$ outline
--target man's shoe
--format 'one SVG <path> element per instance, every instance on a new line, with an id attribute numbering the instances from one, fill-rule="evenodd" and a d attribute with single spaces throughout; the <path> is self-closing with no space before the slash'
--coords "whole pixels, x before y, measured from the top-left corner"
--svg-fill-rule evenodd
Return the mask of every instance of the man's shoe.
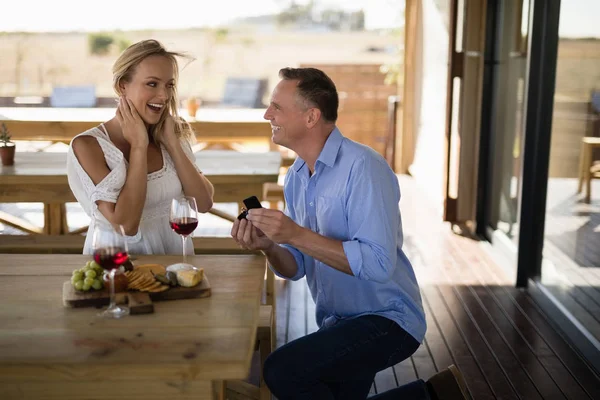
<path id="1" fill-rule="evenodd" d="M 439 400 L 471 400 L 466 384 L 465 380 L 463 376 L 456 366 L 452 364 L 447 368 L 432 376 L 427 382 L 427 386 L 429 390 L 434 392 L 432 398 Z"/>

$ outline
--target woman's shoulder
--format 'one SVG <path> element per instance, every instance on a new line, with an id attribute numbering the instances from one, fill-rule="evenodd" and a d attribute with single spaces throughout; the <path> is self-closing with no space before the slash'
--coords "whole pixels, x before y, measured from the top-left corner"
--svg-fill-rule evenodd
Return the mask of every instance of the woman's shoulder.
<path id="1" fill-rule="evenodd" d="M 93 138 L 106 140 L 106 133 L 102 130 L 100 126 L 96 126 L 78 134 L 71 140 L 71 145 L 74 141 L 78 140 L 83 139 L 83 141 L 88 141 Z"/>
<path id="2" fill-rule="evenodd" d="M 70 143 L 70 153 L 73 153 L 78 159 L 87 158 L 112 160 L 119 161 L 120 159 L 120 152 L 107 136 L 107 134 L 98 126 L 90 129 L 75 136 Z"/>

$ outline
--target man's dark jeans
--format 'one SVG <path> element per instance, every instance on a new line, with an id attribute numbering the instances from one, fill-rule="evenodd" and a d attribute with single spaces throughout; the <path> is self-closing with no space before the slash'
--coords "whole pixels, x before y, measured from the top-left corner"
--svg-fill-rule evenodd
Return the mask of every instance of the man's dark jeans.
<path id="1" fill-rule="evenodd" d="M 373 315 L 340 321 L 334 325 L 293 341 L 276 350 L 266 360 L 264 366 L 264 378 L 271 391 L 279 400 L 302 399 L 318 400 L 327 399 L 363 400 L 367 397 L 376 373 L 409 358 L 419 348 L 419 343 L 396 323 L 386 318 Z M 401 387 L 372 398 L 377 400 L 398 399 L 429 399 L 424 381 L 418 380 Z"/>

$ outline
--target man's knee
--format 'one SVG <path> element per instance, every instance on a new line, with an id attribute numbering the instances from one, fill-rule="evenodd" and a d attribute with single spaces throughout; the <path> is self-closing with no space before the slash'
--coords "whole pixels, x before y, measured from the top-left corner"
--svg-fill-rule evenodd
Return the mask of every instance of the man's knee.
<path id="1" fill-rule="evenodd" d="M 289 371 L 286 371 L 285 360 L 281 353 L 281 351 L 277 350 L 270 354 L 266 359 L 263 366 L 263 377 L 270 390 L 274 393 L 280 393 L 279 388 L 284 387 L 286 379 L 289 377 Z"/>

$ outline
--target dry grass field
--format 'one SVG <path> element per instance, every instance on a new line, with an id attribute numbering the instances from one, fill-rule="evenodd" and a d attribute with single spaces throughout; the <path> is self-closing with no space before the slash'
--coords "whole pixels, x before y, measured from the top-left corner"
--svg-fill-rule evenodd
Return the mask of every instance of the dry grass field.
<path id="1" fill-rule="evenodd" d="M 230 31 L 225 35 L 218 36 L 214 30 L 197 30 L 122 32 L 117 34 L 133 43 L 146 38 L 154 38 L 164 43 L 168 49 L 185 52 L 195 59 L 182 70 L 179 90 L 181 97 L 196 96 L 212 101 L 217 101 L 222 98 L 225 80 L 229 77 L 267 78 L 271 88 L 277 81 L 277 71 L 282 67 L 303 64 L 346 63 L 379 64 L 395 61 L 399 56 L 393 52 L 399 41 L 397 36 L 373 32 L 337 33 L 268 32 Z M 53 86 L 93 84 L 99 97 L 112 96 L 111 79 L 111 66 L 118 54 L 118 49 L 105 56 L 89 55 L 87 33 L 0 34 L 0 52 L 2 59 L 0 66 L 0 96 L 31 95 L 50 95 Z M 187 60 L 181 60 L 181 68 Z"/>

